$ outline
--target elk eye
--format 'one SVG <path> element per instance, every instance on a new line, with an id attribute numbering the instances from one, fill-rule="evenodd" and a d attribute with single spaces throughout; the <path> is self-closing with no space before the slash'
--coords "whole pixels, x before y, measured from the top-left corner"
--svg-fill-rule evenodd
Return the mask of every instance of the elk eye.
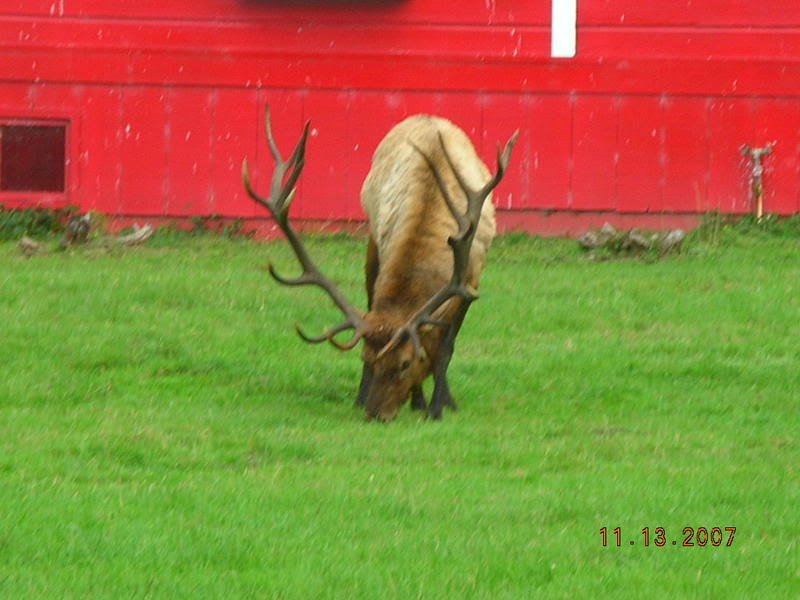
<path id="1" fill-rule="evenodd" d="M 400 369 L 404 371 L 408 369 L 410 367 L 411 363 L 411 361 L 407 359 L 403 361 L 400 366 Z"/>

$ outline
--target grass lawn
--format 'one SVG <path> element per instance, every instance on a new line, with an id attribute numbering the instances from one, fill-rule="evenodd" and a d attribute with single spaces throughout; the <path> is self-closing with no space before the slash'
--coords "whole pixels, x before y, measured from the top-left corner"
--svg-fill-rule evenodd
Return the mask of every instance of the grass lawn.
<path id="1" fill-rule="evenodd" d="M 288 274 L 295 266 L 286 244 L 163 236 L 144 248 L 109 252 L 90 248 L 23 260 L 12 243 L 0 243 L 0 596 L 11 598 L 565 598 L 796 598 L 800 596 L 800 237 L 731 234 L 718 245 L 696 242 L 681 255 L 653 263 L 636 260 L 587 261 L 570 241 L 501 237 L 492 249 L 481 292 L 462 330 L 449 378 L 462 410 L 430 423 L 406 407 L 392 424 L 367 423 L 353 405 L 360 372 L 358 353 L 304 345 L 292 330 L 296 320 L 312 333 L 340 316 L 318 290 L 280 288 L 264 272 L 268 256 Z M 359 305 L 364 305 L 361 276 L 364 241 L 334 237 L 309 240 L 313 255 Z M 723 528 L 722 545 L 683 547 L 684 527 Z M 665 527 L 666 546 L 655 547 L 656 527 Z M 650 547 L 645 547 L 641 528 L 650 527 Z M 601 545 L 600 528 L 608 530 L 608 548 Z M 726 527 L 737 528 L 730 547 Z"/>

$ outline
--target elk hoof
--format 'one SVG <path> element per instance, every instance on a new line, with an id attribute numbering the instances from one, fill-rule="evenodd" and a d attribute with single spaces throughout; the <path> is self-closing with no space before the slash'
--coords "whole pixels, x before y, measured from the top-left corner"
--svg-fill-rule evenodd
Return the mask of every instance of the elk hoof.
<path id="1" fill-rule="evenodd" d="M 428 408 L 427 413 L 427 418 L 434 420 L 442 420 L 442 406 L 436 406 L 432 403 Z"/>

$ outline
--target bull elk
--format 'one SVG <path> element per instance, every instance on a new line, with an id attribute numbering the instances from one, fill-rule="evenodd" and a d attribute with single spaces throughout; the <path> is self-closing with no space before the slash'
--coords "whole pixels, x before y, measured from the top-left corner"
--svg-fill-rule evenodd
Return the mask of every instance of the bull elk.
<path id="1" fill-rule="evenodd" d="M 352 305 L 330 279 L 315 265 L 288 218 L 289 209 L 303 165 L 310 122 L 306 123 L 296 147 L 288 159 L 284 160 L 274 140 L 268 106 L 265 119 L 267 139 L 275 164 L 268 198 L 262 197 L 253 188 L 246 159 L 241 167 L 244 185 L 251 198 L 268 209 L 289 242 L 304 272 L 293 280 L 278 274 L 270 262 L 269 271 L 273 278 L 286 286 L 315 285 L 325 290 L 344 316 L 343 322 L 312 338 L 296 326 L 298 334 L 308 343 L 329 342 L 341 350 L 351 350 L 363 339 L 363 371 L 357 399 L 369 419 L 391 420 L 409 397 L 414 409 L 426 409 L 431 418 L 440 419 L 444 407 L 456 408 L 447 380 L 447 372 L 458 333 L 471 302 L 476 299 L 479 280 L 496 228 L 491 193 L 504 176 L 517 133 L 510 138 L 502 152 L 498 146 L 496 172 L 492 175 L 476 153 L 466 133 L 446 119 L 424 115 L 411 116 L 394 127 L 379 144 L 361 192 L 361 203 L 369 218 L 370 230 L 365 271 L 368 308 L 366 314 Z M 421 383 L 432 373 L 435 382 L 430 404 L 426 404 Z M 341 340 L 340 333 L 351 331 L 349 339 Z"/>

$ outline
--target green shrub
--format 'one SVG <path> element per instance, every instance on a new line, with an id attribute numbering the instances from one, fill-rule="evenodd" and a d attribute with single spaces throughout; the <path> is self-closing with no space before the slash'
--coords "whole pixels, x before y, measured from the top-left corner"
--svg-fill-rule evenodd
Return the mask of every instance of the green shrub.
<path id="1" fill-rule="evenodd" d="M 55 209 L 44 208 L 10 209 L 0 206 L 0 240 L 5 241 L 16 240 L 25 235 L 32 237 L 51 237 L 63 231 L 65 225 L 68 221 L 78 210 L 74 207 L 70 207 Z"/>

